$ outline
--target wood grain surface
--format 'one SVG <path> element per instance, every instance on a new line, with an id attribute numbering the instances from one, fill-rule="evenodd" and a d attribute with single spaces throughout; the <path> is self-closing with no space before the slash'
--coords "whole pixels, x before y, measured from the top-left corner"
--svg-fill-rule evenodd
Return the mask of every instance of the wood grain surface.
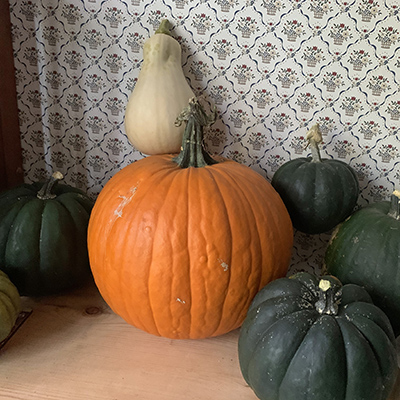
<path id="1" fill-rule="evenodd" d="M 150 335 L 127 324 L 110 310 L 102 299 L 94 285 L 90 284 L 85 288 L 63 296 L 38 299 L 23 298 L 24 308 L 34 311 L 0 351 L 0 400 L 7 400 L 129 400 L 135 399 L 146 400 L 256 400 L 256 396 L 241 377 L 237 356 L 238 330 L 219 337 L 203 340 L 171 340 Z M 389 400 L 400 400 L 400 379 Z"/>

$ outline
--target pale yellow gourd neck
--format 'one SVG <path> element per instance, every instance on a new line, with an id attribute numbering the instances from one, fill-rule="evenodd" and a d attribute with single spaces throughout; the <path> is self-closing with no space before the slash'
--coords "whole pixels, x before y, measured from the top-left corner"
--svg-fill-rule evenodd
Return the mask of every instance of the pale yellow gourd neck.
<path id="1" fill-rule="evenodd" d="M 170 29 L 172 28 L 172 24 L 167 20 L 163 20 L 154 35 L 149 38 L 144 45 L 143 52 L 143 62 L 141 70 L 146 70 L 154 68 L 160 69 L 161 68 L 165 68 L 176 67 L 176 63 L 179 63 L 179 69 L 181 62 L 181 48 L 179 43 L 170 34 Z"/>

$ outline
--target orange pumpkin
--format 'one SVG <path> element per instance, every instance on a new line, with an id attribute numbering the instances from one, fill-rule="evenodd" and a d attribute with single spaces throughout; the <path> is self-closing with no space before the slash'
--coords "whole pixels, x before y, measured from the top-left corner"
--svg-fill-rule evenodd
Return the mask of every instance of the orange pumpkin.
<path id="1" fill-rule="evenodd" d="M 192 100 L 180 119 L 187 122 L 181 154 L 175 158 L 171 155 L 154 155 L 140 160 L 122 169 L 107 183 L 97 199 L 89 221 L 88 242 L 90 263 L 97 287 L 105 300 L 114 311 L 129 323 L 149 333 L 170 338 L 204 338 L 223 334 L 241 326 L 254 295 L 270 281 L 286 275 L 291 254 L 293 235 L 291 221 L 282 200 L 269 183 L 260 175 L 251 169 L 236 162 L 224 159 L 217 163 L 203 150 L 201 143 L 203 126 L 211 122 L 197 101 Z"/>

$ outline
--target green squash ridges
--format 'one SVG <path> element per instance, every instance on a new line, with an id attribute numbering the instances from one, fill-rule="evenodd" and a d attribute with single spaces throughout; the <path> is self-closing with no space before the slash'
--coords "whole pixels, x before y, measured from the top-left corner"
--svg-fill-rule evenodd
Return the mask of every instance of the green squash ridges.
<path id="1" fill-rule="evenodd" d="M 23 295 L 44 295 L 53 294 L 80 286 L 91 276 L 87 250 L 87 229 L 89 218 L 94 202 L 80 190 L 67 185 L 59 184 L 60 174 L 56 174 L 51 178 L 50 183 L 36 182 L 32 184 L 24 184 L 0 194 L 0 266 Z"/>
<path id="2" fill-rule="evenodd" d="M 364 288 L 354 284 L 344 285 L 334 276 L 326 275 L 319 278 L 303 271 L 288 278 L 278 279 L 265 286 L 254 299 L 241 329 L 238 344 L 239 362 L 243 377 L 261 400 L 385 400 L 393 388 L 397 375 L 397 359 L 394 334 L 389 320 L 385 313 L 372 303 L 371 298 Z"/>

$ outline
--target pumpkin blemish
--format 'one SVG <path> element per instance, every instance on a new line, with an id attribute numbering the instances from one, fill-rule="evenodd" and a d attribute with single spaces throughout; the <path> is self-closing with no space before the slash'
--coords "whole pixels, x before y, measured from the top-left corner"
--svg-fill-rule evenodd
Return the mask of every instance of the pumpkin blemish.
<path id="1" fill-rule="evenodd" d="M 227 263 L 220 259 L 217 260 L 219 261 L 221 266 L 225 272 L 228 271 L 229 267 L 229 265 Z"/>
<path id="2" fill-rule="evenodd" d="M 119 196 L 122 200 L 121 202 L 114 212 L 114 216 L 115 215 L 119 218 L 121 218 L 123 213 L 123 209 L 124 209 L 126 205 L 130 203 L 136 192 L 137 188 L 137 186 L 132 188 L 131 187 L 130 194 L 127 196 Z"/>

